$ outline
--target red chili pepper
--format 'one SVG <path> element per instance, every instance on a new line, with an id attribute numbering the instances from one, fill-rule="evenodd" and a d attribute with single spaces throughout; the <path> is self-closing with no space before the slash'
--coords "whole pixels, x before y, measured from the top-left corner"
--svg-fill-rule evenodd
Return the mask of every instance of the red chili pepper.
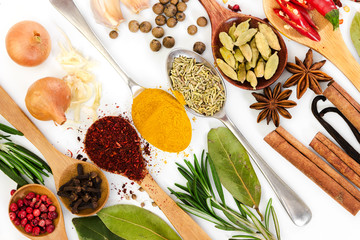
<path id="1" fill-rule="evenodd" d="M 313 6 L 310 5 L 307 0 L 290 0 L 290 2 L 291 2 L 308 10 L 312 10 L 314 9 Z"/>
<path id="2" fill-rule="evenodd" d="M 310 25 L 312 27 L 316 29 L 319 29 L 315 23 L 306 9 L 300 6 L 295 6 L 300 13 Z"/>
<path id="3" fill-rule="evenodd" d="M 339 26 L 339 11 L 333 1 L 334 0 L 308 0 L 308 1 L 310 4 L 312 6 L 322 15 L 333 25 L 334 30 L 338 28 Z"/>
<path id="4" fill-rule="evenodd" d="M 304 36 L 305 36 L 314 41 L 320 41 L 321 39 L 321 38 L 317 31 L 316 32 L 313 28 L 309 27 L 309 29 L 304 28 L 295 23 L 283 10 L 279 9 L 274 9 L 275 14 L 277 15 L 288 24 Z"/>
<path id="5" fill-rule="evenodd" d="M 305 29 L 309 29 L 310 31 L 311 26 L 301 14 L 297 7 L 293 4 L 285 0 L 276 0 L 282 9 L 289 18 L 296 24 Z"/>

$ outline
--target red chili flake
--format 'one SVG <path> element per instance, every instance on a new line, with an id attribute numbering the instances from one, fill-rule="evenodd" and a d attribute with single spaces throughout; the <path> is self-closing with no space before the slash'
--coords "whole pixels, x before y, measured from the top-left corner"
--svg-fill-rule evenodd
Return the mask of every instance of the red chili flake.
<path id="1" fill-rule="evenodd" d="M 146 164 L 141 154 L 140 147 L 140 139 L 136 131 L 128 121 L 121 117 L 108 116 L 98 120 L 91 125 L 86 134 L 85 141 L 85 151 L 92 161 L 101 168 L 109 172 L 122 174 L 126 176 L 131 180 L 138 181 L 143 179 L 145 175 L 145 168 Z"/>

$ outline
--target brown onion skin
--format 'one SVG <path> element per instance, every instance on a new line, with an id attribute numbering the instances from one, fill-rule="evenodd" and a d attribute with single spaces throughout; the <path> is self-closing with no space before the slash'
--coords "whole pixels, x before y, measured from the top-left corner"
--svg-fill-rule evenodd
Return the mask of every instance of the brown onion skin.
<path id="1" fill-rule="evenodd" d="M 6 37 L 6 48 L 9 55 L 12 60 L 18 64 L 22 66 L 31 67 L 39 65 L 47 59 L 50 53 L 51 49 L 51 41 L 50 36 L 46 29 L 40 24 L 36 22 L 32 21 L 21 21 L 12 26 L 9 30 Z"/>
<path id="2" fill-rule="evenodd" d="M 38 80 L 31 85 L 28 90 L 27 94 L 25 98 L 25 103 L 28 110 L 32 116 L 39 120 L 45 121 L 52 120 L 61 126 L 66 120 L 65 112 L 69 108 L 71 101 L 71 91 L 65 81 L 61 79 L 52 77 L 47 77 Z"/>

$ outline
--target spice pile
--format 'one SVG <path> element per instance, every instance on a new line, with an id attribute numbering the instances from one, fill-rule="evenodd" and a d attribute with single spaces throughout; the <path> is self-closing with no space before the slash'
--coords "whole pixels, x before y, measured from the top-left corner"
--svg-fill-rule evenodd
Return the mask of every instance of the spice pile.
<path id="1" fill-rule="evenodd" d="M 191 141 L 192 133 L 191 123 L 182 104 L 175 98 L 165 91 L 158 89 L 146 89 L 134 98 L 132 108 L 132 115 L 135 126 L 142 136 L 151 144 L 164 151 L 171 152 L 180 152 L 187 148 Z"/>
<path id="2" fill-rule="evenodd" d="M 140 31 L 144 33 L 148 33 L 151 31 L 153 36 L 157 39 L 153 39 L 150 43 L 150 49 L 155 52 L 157 52 L 161 49 L 162 45 L 166 48 L 170 48 L 174 47 L 175 43 L 175 39 L 171 36 L 167 36 L 162 40 L 162 44 L 159 40 L 165 35 L 165 31 L 163 27 L 166 24 L 170 29 L 176 26 L 178 22 L 181 22 L 185 20 L 186 16 L 184 12 L 188 8 L 186 3 L 190 0 L 159 0 L 159 2 L 154 4 L 152 8 L 153 12 L 158 16 L 154 19 L 157 26 L 154 29 L 149 21 L 144 21 L 140 23 L 135 20 L 130 21 L 128 25 L 130 31 L 134 33 Z M 205 51 L 206 47 L 204 43 L 200 42 L 196 42 L 193 47 L 194 51 L 195 51 L 201 54 Z M 197 25 L 204 28 L 207 24 L 207 19 L 204 17 L 199 17 L 197 21 Z M 197 32 L 197 26 L 191 24 L 187 29 L 189 35 L 195 35 Z"/>
<path id="3" fill-rule="evenodd" d="M 78 175 L 60 187 L 57 193 L 58 196 L 67 198 L 71 201 L 70 205 L 72 214 L 78 214 L 81 210 L 90 209 L 96 209 L 98 206 L 98 202 L 101 197 L 101 186 L 102 180 L 96 172 L 92 172 L 85 174 L 82 164 L 77 164 L 77 171 Z"/>
<path id="4" fill-rule="evenodd" d="M 131 180 L 137 181 L 141 181 L 145 175 L 145 168 L 146 164 L 141 154 L 140 147 L 140 139 L 136 131 L 127 120 L 122 117 L 109 116 L 100 119 L 93 123 L 86 133 L 85 142 L 85 151 L 91 160 L 102 169 L 114 173 L 123 174 Z"/>
<path id="5" fill-rule="evenodd" d="M 279 62 L 278 51 L 281 51 L 279 40 L 271 27 L 266 24 L 260 23 L 258 24 L 258 28 L 250 28 L 250 24 L 251 18 L 237 25 L 236 25 L 235 21 L 227 33 L 222 31 L 219 35 L 219 40 L 223 46 L 219 49 L 222 59 L 216 59 L 217 65 L 224 74 L 231 79 L 243 83 L 246 81 L 255 89 L 258 84 L 258 78 L 264 78 L 266 81 L 273 77 L 278 68 Z"/>
<path id="6" fill-rule="evenodd" d="M 181 56 L 174 59 L 170 73 L 172 88 L 182 94 L 188 107 L 200 114 L 207 116 L 212 116 L 222 108 L 226 99 L 225 90 L 221 79 L 217 75 L 212 72 L 210 68 L 200 63 L 196 63 L 196 59 Z"/>
<path id="7" fill-rule="evenodd" d="M 52 200 L 45 195 L 40 195 L 30 191 L 25 197 L 20 199 L 15 202 L 10 204 L 9 211 L 9 216 L 11 221 L 17 226 L 21 225 L 24 229 L 26 233 L 32 234 L 35 236 L 46 233 L 50 233 L 54 231 L 55 227 L 53 221 L 58 217 L 58 213 L 56 211 L 56 207 L 52 204 Z"/>

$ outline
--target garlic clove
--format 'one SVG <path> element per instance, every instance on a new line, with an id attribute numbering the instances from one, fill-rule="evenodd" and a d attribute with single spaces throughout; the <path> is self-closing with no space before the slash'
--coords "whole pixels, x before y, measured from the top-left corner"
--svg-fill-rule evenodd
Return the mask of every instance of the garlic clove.
<path id="1" fill-rule="evenodd" d="M 120 6 L 120 1 L 118 0 L 91 0 L 91 8 L 97 23 L 105 25 L 107 27 L 117 30 L 118 26 L 125 20 L 122 13 Z"/>
<path id="2" fill-rule="evenodd" d="M 137 14 L 141 11 L 150 7 L 150 5 L 149 0 L 121 0 L 122 3 L 131 10 L 135 13 Z"/>

